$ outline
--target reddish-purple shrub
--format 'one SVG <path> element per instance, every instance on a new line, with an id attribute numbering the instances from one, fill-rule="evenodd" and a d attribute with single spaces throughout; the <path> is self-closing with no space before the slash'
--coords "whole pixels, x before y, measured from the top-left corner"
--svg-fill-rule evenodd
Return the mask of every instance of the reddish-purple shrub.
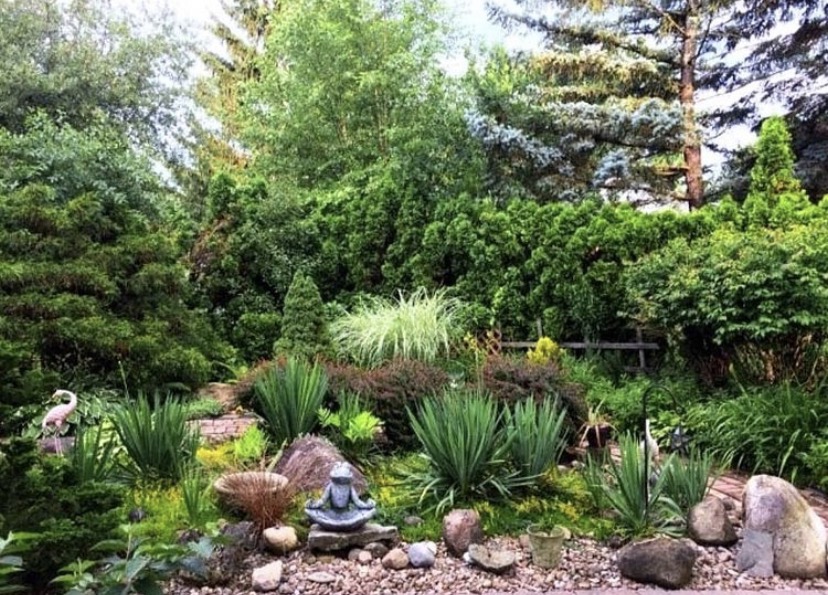
<path id="1" fill-rule="evenodd" d="M 416 447 L 417 443 L 407 416 L 406 407 L 413 409 L 419 399 L 442 391 L 449 381 L 447 373 L 439 367 L 416 360 L 398 359 L 371 370 L 364 370 L 352 365 L 327 364 L 330 393 L 335 395 L 341 392 L 349 391 L 358 393 L 364 397 L 374 413 L 383 421 L 384 434 L 391 449 Z"/>
<path id="2" fill-rule="evenodd" d="M 484 388 L 498 400 L 509 403 L 531 397 L 538 398 L 557 395 L 567 410 L 567 418 L 572 436 L 586 419 L 588 410 L 581 386 L 567 381 L 559 366 L 553 362 L 538 364 L 530 362 L 524 357 L 519 358 L 499 355 L 489 355 L 485 361 L 481 375 Z"/>

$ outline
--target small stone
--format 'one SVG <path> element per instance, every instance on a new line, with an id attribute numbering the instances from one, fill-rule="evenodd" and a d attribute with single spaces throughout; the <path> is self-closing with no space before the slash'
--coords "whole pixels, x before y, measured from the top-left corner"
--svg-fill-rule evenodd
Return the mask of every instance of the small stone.
<path id="1" fill-rule="evenodd" d="M 408 551 L 408 555 L 411 565 L 416 568 L 429 568 L 435 564 L 436 545 L 432 542 L 420 542 L 411 545 Z"/>
<path id="2" fill-rule="evenodd" d="M 296 531 L 293 527 L 286 526 L 280 527 L 273 527 L 265 529 L 263 533 L 264 540 L 268 549 L 274 552 L 285 554 L 299 547 L 299 543 Z"/>
<path id="3" fill-rule="evenodd" d="M 424 521 L 422 518 L 414 515 L 405 516 L 404 523 L 409 526 L 416 526 L 421 525 Z"/>
<path id="4" fill-rule="evenodd" d="M 482 542 L 484 537 L 479 514 L 473 509 L 455 509 L 448 513 L 443 520 L 442 536 L 448 550 L 454 556 L 461 557 L 468 549 L 470 544 Z"/>
<path id="5" fill-rule="evenodd" d="M 363 549 L 371 553 L 374 558 L 382 558 L 388 553 L 389 549 L 386 545 L 380 542 L 374 542 L 366 545 Z"/>
<path id="6" fill-rule="evenodd" d="M 338 578 L 330 572 L 322 571 L 318 571 L 310 574 L 306 577 L 308 581 L 321 584 L 326 584 L 335 582 Z"/>
<path id="7" fill-rule="evenodd" d="M 274 561 L 264 566 L 254 569 L 252 575 L 252 586 L 255 591 L 262 592 L 269 592 L 277 589 L 281 580 L 282 574 L 282 561 Z"/>
<path id="8" fill-rule="evenodd" d="M 369 564 L 373 559 L 373 555 L 368 551 L 362 550 L 358 553 L 357 560 L 360 564 Z"/>
<path id="9" fill-rule="evenodd" d="M 526 534 L 521 534 L 519 537 L 519 542 L 520 546 L 524 549 L 530 549 L 531 545 L 530 543 L 529 536 Z"/>
<path id="10" fill-rule="evenodd" d="M 394 548 L 387 553 L 382 559 L 382 566 L 387 569 L 400 570 L 408 567 L 409 563 L 408 555 L 400 548 Z"/>
<path id="11" fill-rule="evenodd" d="M 359 548 L 352 548 L 348 553 L 347 559 L 350 561 L 357 561 L 359 557 L 359 555 L 363 550 Z"/>

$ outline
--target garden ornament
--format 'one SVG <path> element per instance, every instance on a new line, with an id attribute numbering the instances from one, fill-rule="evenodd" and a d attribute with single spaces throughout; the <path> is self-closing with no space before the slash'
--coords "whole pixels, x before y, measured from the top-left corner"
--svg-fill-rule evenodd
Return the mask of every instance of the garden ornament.
<path id="1" fill-rule="evenodd" d="M 69 403 L 60 404 L 54 407 L 47 412 L 42 423 L 42 431 L 45 438 L 47 426 L 53 426 L 54 430 L 55 452 L 62 455 L 62 447 L 58 437 L 61 427 L 75 410 L 77 406 L 77 398 L 75 394 L 67 390 L 58 389 L 52 396 L 52 399 L 61 398 L 68 395 L 70 399 Z"/>
<path id="2" fill-rule="evenodd" d="M 333 465 L 330 475 L 330 480 L 326 486 L 321 498 L 315 501 L 307 501 L 305 511 L 309 518 L 323 529 L 334 531 L 353 531 L 359 528 L 374 516 L 376 512 L 376 505 L 373 500 L 361 500 L 355 488 L 352 484 L 353 472 L 350 464 L 343 462 L 338 462 Z"/>

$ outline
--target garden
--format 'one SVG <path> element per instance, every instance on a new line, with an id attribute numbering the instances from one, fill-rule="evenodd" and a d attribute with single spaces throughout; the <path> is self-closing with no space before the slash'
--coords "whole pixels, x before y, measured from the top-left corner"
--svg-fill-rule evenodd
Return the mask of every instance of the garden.
<path id="1" fill-rule="evenodd" d="M 0 83 L 0 593 L 67 594 L 395 593 L 471 593 L 629 588 L 754 589 L 827 588 L 825 498 L 828 487 L 828 185 L 825 181 L 824 94 L 808 91 L 820 79 L 828 27 L 811 2 L 770 2 L 762 15 L 734 3 L 675 2 L 669 14 L 647 3 L 589 3 L 552 21 L 491 6 L 491 19 L 544 33 L 530 53 L 466 46 L 464 74 L 454 75 L 444 67 L 463 35 L 431 0 L 223 1 L 223 12 L 197 33 L 166 8 L 141 14 L 97 0 L 64 3 L 12 0 L 0 4 L 0 51 L 8 75 Z M 694 94 L 727 92 L 749 80 L 780 101 L 782 116 L 760 117 L 761 95 L 708 114 Z M 753 126 L 757 142 L 726 153 L 715 171 L 700 159 L 735 122 Z M 792 84 L 764 78 L 764 62 L 789 69 Z M 737 65 L 726 59 L 737 45 L 751 56 Z M 697 46 L 704 73 L 684 53 Z M 678 27 L 671 14 L 704 27 Z"/>

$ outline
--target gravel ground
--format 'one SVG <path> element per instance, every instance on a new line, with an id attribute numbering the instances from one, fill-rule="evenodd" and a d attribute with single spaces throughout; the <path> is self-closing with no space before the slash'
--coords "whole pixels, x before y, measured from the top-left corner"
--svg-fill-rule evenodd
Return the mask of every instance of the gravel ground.
<path id="1" fill-rule="evenodd" d="M 603 544 L 587 539 L 575 539 L 567 542 L 560 567 L 550 572 L 532 565 L 530 552 L 515 538 L 492 538 L 485 545 L 516 551 L 517 564 L 510 574 L 497 576 L 469 566 L 461 560 L 454 558 L 440 544 L 435 565 L 430 569 L 407 569 L 399 571 L 384 569 L 376 558 L 369 565 L 330 556 L 314 556 L 302 550 L 280 558 L 267 554 L 252 554 L 231 583 L 220 587 L 199 587 L 174 581 L 168 584 L 164 592 L 174 595 L 231 595 L 252 593 L 250 578 L 253 569 L 276 559 L 283 559 L 282 581 L 277 593 L 317 595 L 328 594 L 374 594 L 378 595 L 531 593 L 555 591 L 608 590 L 628 591 L 648 588 L 621 577 L 614 563 L 615 551 Z M 828 590 L 828 580 L 784 580 L 780 578 L 759 579 L 741 575 L 735 570 L 734 560 L 739 544 L 731 548 L 698 548 L 700 554 L 696 563 L 693 581 L 684 589 L 729 591 L 740 590 L 772 590 L 786 592 L 797 590 Z M 333 583 L 319 584 L 306 579 L 311 574 L 321 570 L 337 577 Z"/>

